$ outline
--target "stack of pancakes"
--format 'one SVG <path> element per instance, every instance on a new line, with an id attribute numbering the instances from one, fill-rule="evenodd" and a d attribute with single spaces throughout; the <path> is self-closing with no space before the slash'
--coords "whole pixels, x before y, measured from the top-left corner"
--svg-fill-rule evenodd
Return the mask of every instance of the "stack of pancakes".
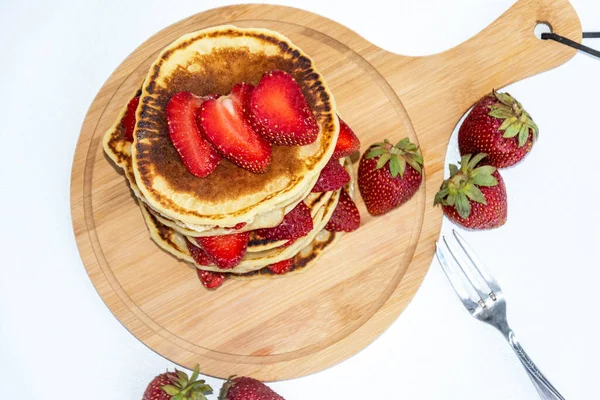
<path id="1" fill-rule="evenodd" d="M 152 238 L 161 248 L 202 270 L 223 272 L 238 276 L 272 275 L 268 266 L 283 260 L 294 259 L 292 272 L 311 264 L 339 234 L 324 229 L 338 202 L 340 191 L 317 193 L 311 191 L 323 168 L 331 158 L 340 129 L 333 97 L 311 60 L 287 38 L 275 32 L 262 29 L 243 29 L 232 26 L 219 26 L 185 35 L 164 49 L 152 65 L 140 89 L 132 97 L 139 96 L 133 142 L 126 140 L 124 121 L 127 111 L 125 103 L 114 125 L 107 131 L 103 142 L 105 151 L 118 167 L 123 169 L 128 182 L 137 199 Z M 196 177 L 186 169 L 170 139 L 165 113 L 166 106 L 174 94 L 185 91 L 201 96 L 211 94 L 226 95 L 237 82 L 245 82 L 256 85 L 264 73 L 276 69 L 287 71 L 297 81 L 316 119 L 320 130 L 316 141 L 306 146 L 273 146 L 271 165 L 265 173 L 255 174 L 223 159 L 212 174 L 203 178 Z M 196 244 L 195 237 L 224 235 L 278 226 L 286 214 L 302 201 L 310 208 L 313 221 L 313 230 L 292 242 L 266 240 L 251 231 L 246 255 L 236 267 L 224 270 L 214 265 L 197 265 L 188 247 Z M 349 160 L 341 159 L 352 179 L 345 188 L 352 197 L 354 178 Z"/>

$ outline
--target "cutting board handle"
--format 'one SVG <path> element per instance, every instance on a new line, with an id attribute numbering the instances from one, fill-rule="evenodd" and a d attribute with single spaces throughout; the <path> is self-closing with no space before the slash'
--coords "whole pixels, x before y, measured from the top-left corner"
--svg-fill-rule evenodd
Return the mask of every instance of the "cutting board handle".
<path id="1" fill-rule="evenodd" d="M 405 106 L 420 139 L 428 135 L 444 135 L 449 137 L 460 117 L 480 98 L 494 89 L 498 89 L 514 82 L 559 66 L 573 57 L 576 51 L 568 47 L 551 41 L 541 40 L 535 36 L 534 29 L 538 22 L 548 23 L 554 32 L 579 42 L 581 38 L 581 25 L 576 12 L 568 0 L 520 0 L 490 25 L 467 41 L 447 51 L 430 56 L 410 58 L 400 57 L 395 61 L 403 64 L 403 68 L 393 68 L 390 64 L 391 82 Z M 423 108 L 438 103 L 444 106 L 435 107 L 435 112 L 423 112 Z"/>

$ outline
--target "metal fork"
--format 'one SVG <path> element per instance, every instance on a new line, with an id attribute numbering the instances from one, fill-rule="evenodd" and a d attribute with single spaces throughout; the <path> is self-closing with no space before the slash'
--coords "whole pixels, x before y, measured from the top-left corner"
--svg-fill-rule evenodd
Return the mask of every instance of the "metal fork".
<path id="1" fill-rule="evenodd" d="M 556 390 L 534 364 L 517 340 L 514 333 L 507 323 L 506 312 L 506 301 L 498 283 L 485 268 L 474 252 L 461 236 L 453 229 L 453 234 L 459 246 L 451 243 L 442 235 L 442 243 L 438 242 L 436 246 L 436 256 L 452 286 L 464 305 L 472 316 L 495 327 L 504 335 L 525 368 L 541 399 L 548 400 L 565 400 L 563 396 Z"/>

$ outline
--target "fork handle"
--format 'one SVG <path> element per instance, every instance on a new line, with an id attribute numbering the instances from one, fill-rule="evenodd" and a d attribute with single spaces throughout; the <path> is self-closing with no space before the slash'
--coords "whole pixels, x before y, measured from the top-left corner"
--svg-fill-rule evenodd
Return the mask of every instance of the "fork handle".
<path id="1" fill-rule="evenodd" d="M 558 391 L 545 377 L 539 370 L 527 354 L 516 338 L 513 331 L 509 330 L 506 336 L 509 343 L 519 358 L 519 359 L 525 368 L 537 391 L 541 399 L 546 400 L 565 400 L 563 396 Z"/>

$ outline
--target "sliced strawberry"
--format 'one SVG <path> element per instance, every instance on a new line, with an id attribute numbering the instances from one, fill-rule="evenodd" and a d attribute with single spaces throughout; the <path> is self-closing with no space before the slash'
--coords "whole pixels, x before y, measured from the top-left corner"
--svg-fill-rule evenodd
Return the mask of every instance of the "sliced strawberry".
<path id="1" fill-rule="evenodd" d="M 318 179 L 311 191 L 314 192 L 326 192 L 338 190 L 350 181 L 350 175 L 337 159 L 331 159 L 322 170 Z"/>
<path id="2" fill-rule="evenodd" d="M 331 232 L 338 232 L 343 231 L 348 232 L 356 230 L 360 225 L 360 214 L 355 204 L 346 191 L 343 188 L 340 193 L 339 201 L 330 219 L 325 227 L 325 229 Z"/>
<path id="3" fill-rule="evenodd" d="M 227 227 L 223 229 L 232 230 L 238 230 L 243 228 L 248 223 L 244 222 L 240 222 L 232 227 Z"/>
<path id="4" fill-rule="evenodd" d="M 265 172 L 270 165 L 272 153 L 272 148 L 270 144 L 252 129 L 252 125 L 244 118 L 248 94 L 252 91 L 252 86 L 247 84 L 237 84 L 229 96 L 225 96 L 203 103 L 198 114 L 197 122 L 208 140 L 221 155 L 237 165 L 252 172 L 259 173 Z"/>
<path id="5" fill-rule="evenodd" d="M 171 140 L 178 152 L 182 161 L 188 170 L 194 175 L 202 178 L 207 176 L 212 173 L 217 166 L 220 160 L 220 156 L 205 139 L 196 123 L 196 115 L 202 103 L 216 96 L 199 97 L 189 92 L 181 92 L 174 95 L 170 100 L 166 109 L 166 117 Z"/>
<path id="6" fill-rule="evenodd" d="M 263 75 L 258 85 L 252 93 L 250 99 L 250 110 L 249 117 L 255 130 L 272 143 L 280 145 L 306 145 L 314 142 L 319 132 L 319 128 L 299 85 L 290 74 L 280 70 L 274 70 Z"/>
<path id="7" fill-rule="evenodd" d="M 124 139 L 130 142 L 133 142 L 133 134 L 136 123 L 136 111 L 139 103 L 140 97 L 138 96 L 130 100 L 127 106 L 127 110 L 123 120 L 123 124 L 125 129 Z"/>
<path id="8" fill-rule="evenodd" d="M 251 94 L 255 88 L 253 85 L 244 82 L 240 82 L 235 85 L 231 90 L 230 97 L 232 98 L 240 104 L 244 110 L 244 112 L 249 111 L 249 105 Z"/>
<path id="9" fill-rule="evenodd" d="M 210 260 L 218 267 L 222 269 L 227 269 L 232 268 L 239 264 L 246 252 L 249 238 L 249 232 L 245 232 L 236 234 L 204 237 L 197 237 L 196 241 L 199 247 L 203 249 Z"/>
<path id="10" fill-rule="evenodd" d="M 290 271 L 294 264 L 294 262 L 293 258 L 292 258 L 275 263 L 268 266 L 269 270 L 276 274 L 284 274 Z"/>
<path id="11" fill-rule="evenodd" d="M 331 158 L 333 159 L 337 159 L 348 156 L 355 152 L 360 150 L 360 142 L 357 136 L 347 124 L 338 116 L 340 124 L 340 130 L 334 152 Z"/>
<path id="12" fill-rule="evenodd" d="M 304 202 L 300 202 L 296 207 L 286 214 L 282 222 L 277 227 L 260 229 L 255 231 L 258 235 L 264 238 L 274 240 L 294 240 L 307 234 L 313 229 L 313 221 L 310 210 Z"/>
<path id="13" fill-rule="evenodd" d="M 211 260 L 203 249 L 197 246 L 196 246 L 188 241 L 187 243 L 187 247 L 192 257 L 197 264 L 203 266 L 207 266 L 212 264 L 212 260 Z"/>
<path id="14" fill-rule="evenodd" d="M 227 278 L 225 274 L 216 272 L 201 270 L 197 269 L 197 274 L 202 284 L 208 289 L 215 289 L 221 286 L 226 279 Z"/>

